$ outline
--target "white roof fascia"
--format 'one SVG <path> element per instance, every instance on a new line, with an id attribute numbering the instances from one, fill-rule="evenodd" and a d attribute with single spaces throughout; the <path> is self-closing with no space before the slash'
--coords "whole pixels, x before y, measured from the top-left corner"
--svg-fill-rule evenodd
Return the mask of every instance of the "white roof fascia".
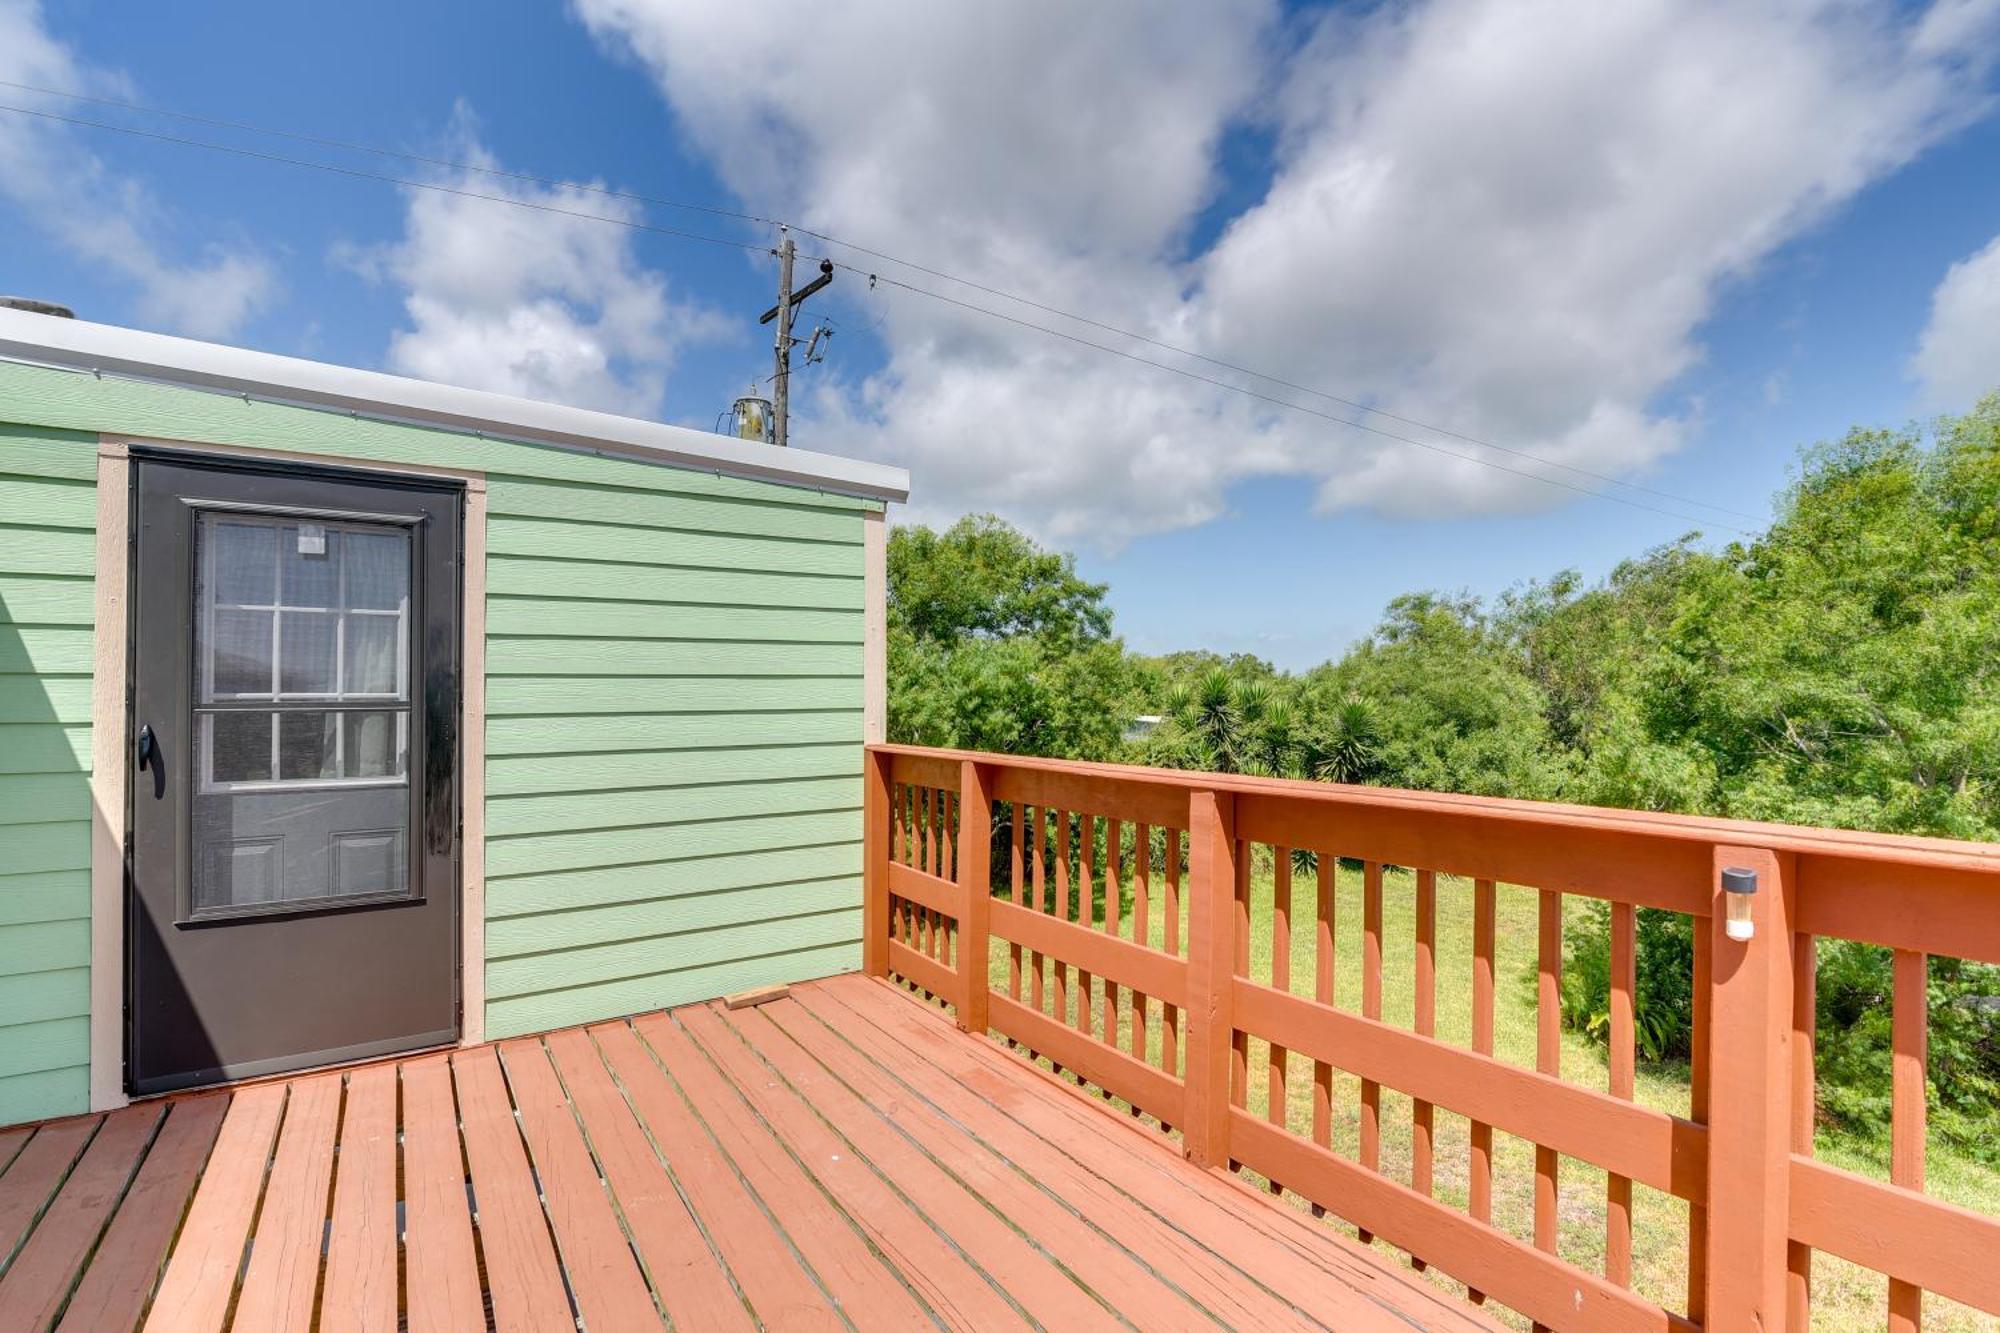
<path id="1" fill-rule="evenodd" d="M 597 452 L 897 502 L 908 498 L 908 471 L 883 464 L 776 446 L 640 419 L 193 340 L 0 307 L 0 358 L 116 375 L 396 421 Z"/>

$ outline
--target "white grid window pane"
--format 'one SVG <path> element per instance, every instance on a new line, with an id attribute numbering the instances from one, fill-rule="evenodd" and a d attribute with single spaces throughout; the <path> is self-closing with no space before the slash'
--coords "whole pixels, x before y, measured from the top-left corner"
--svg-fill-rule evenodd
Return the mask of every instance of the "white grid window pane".
<path id="1" fill-rule="evenodd" d="M 201 724 L 206 787 L 245 790 L 292 784 L 378 786 L 406 781 L 410 730 L 408 668 L 413 541 L 406 529 L 374 524 L 208 513 L 198 521 L 197 645 L 203 669 L 197 706 L 244 698 L 273 699 L 269 712 L 202 715 Z M 400 706 L 343 714 L 315 706 L 352 700 L 389 700 Z"/>
<path id="2" fill-rule="evenodd" d="M 342 714 L 346 732 L 344 745 L 346 776 L 353 778 L 382 778 L 403 776 L 405 769 L 404 717 L 400 712 L 353 712 Z"/>
<path id="3" fill-rule="evenodd" d="M 406 608 L 410 587 L 410 544 L 408 534 L 403 532 L 361 531 L 342 532 L 346 583 L 345 606 L 354 609 L 401 611 Z"/>
<path id="4" fill-rule="evenodd" d="M 400 617 L 377 615 L 351 615 L 345 618 L 345 667 L 343 689 L 347 695 L 367 694 L 400 695 L 399 666 Z"/>
<path id="5" fill-rule="evenodd" d="M 209 647 L 209 687 L 214 695 L 269 695 L 273 688 L 273 613 L 269 611 L 221 609 L 213 613 Z"/>
<path id="6" fill-rule="evenodd" d="M 215 782 L 242 782 L 269 781 L 272 776 L 272 714 L 263 712 L 231 712 L 203 716 L 202 721 L 208 733 L 207 742 L 210 753 L 210 779 Z"/>
<path id="7" fill-rule="evenodd" d="M 332 695 L 337 691 L 336 660 L 337 619 L 333 615 L 286 611 L 281 614 L 279 640 L 280 690 L 287 695 L 310 694 Z"/>
<path id="8" fill-rule="evenodd" d="M 338 714 L 317 712 L 290 712 L 279 715 L 279 779 L 287 781 L 335 779 L 341 777 L 338 752 Z"/>
<path id="9" fill-rule="evenodd" d="M 277 531 L 267 523 L 219 520 L 203 523 L 202 534 L 213 543 L 211 598 L 218 602 L 269 606 L 275 602 Z"/>
<path id="10" fill-rule="evenodd" d="M 338 606 L 341 532 L 318 528 L 316 541 L 303 542 L 300 525 L 288 524 L 279 529 L 279 554 L 282 570 L 283 603 L 287 606 L 330 609 Z"/>

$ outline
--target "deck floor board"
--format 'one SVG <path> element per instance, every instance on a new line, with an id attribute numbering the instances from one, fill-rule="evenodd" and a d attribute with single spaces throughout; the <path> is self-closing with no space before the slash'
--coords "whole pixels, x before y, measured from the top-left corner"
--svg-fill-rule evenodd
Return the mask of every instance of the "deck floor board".
<path id="1" fill-rule="evenodd" d="M 926 1302 L 950 1324 L 988 1329 L 1029 1327 L 990 1273 L 995 1257 L 1006 1255 L 999 1242 L 1019 1239 L 1002 1226 L 994 1228 L 993 1245 L 954 1243 L 932 1219 L 959 1216 L 976 1206 L 970 1196 L 929 1195 L 926 1211 L 889 1182 L 911 1182 L 911 1174 L 897 1168 L 915 1157 L 909 1152 L 884 1151 L 882 1138 L 863 1145 L 842 1135 L 854 1119 L 823 1097 L 810 1101 L 799 1092 L 799 1080 L 785 1071 L 766 1068 L 736 1034 L 736 1017 L 705 1009 L 684 1013 L 683 1024 L 828 1191 L 843 1201 L 847 1212 L 867 1233 L 871 1241 L 922 1293 Z M 1052 1326 L 1083 1329 L 1094 1325 L 1071 1322 Z"/>
<path id="2" fill-rule="evenodd" d="M 709 1136 L 629 1025 L 606 1023 L 591 1033 L 697 1214 L 705 1220 L 707 1233 L 737 1278 L 758 1321 L 769 1327 L 826 1330 L 845 1328 L 836 1306 L 791 1242 Z"/>
<path id="3" fill-rule="evenodd" d="M 15 1255 L 22 1251 L 73 1166 L 96 1132 L 102 1117 L 90 1116 L 43 1126 L 18 1152 L 5 1174 L 0 1176 L 0 1275 L 8 1270 Z"/>
<path id="4" fill-rule="evenodd" d="M 849 975 L 793 987 L 791 997 L 735 1012 L 713 1003 L 483 1046 L 155 1101 L 112 1113 L 0 1130 L 0 1328 L 337 1330 L 634 1329 L 1064 1328 L 1491 1329 L 1491 1322 L 1310 1219 L 1183 1160 L 1173 1145 L 880 982 Z"/>
<path id="5" fill-rule="evenodd" d="M 911 1333 L 936 1327 L 899 1269 L 880 1261 L 857 1226 L 836 1201 L 825 1194 L 726 1081 L 693 1046 L 680 1024 L 669 1014 L 642 1017 L 634 1025 L 644 1041 L 672 1073 L 694 1111 L 772 1216 L 778 1218 L 794 1245 L 815 1270 L 857 1329 L 906 1329 Z"/>
<path id="6" fill-rule="evenodd" d="M 526 1155 L 505 1081 L 493 1047 L 480 1047 L 454 1054 L 451 1063 L 458 1094 L 466 1158 L 470 1167 L 477 1234 L 482 1248 L 495 1328 L 504 1333 L 559 1329 L 573 1324 L 569 1298 L 551 1239 L 549 1226 Z"/>
<path id="7" fill-rule="evenodd" d="M 349 1076 L 342 1122 L 320 1318 L 321 1333 L 394 1333 L 397 1323 L 397 1071 L 393 1065 L 379 1065 L 357 1070 Z"/>
<path id="8" fill-rule="evenodd" d="M 448 1058 L 439 1054 L 406 1062 L 400 1068 L 403 1136 L 404 1272 L 421 1280 L 406 1281 L 404 1305 L 411 1333 L 451 1333 L 486 1329 L 482 1284 L 474 1238 L 458 1115 Z"/>
<path id="9" fill-rule="evenodd" d="M 1004 1213 L 1047 1252 L 1062 1255 L 1071 1271 L 1110 1308 L 1146 1329 L 1209 1329 L 1219 1320 L 1226 1327 L 1299 1327 L 1286 1311 L 1269 1302 L 1256 1311 L 1274 1322 L 1263 1324 L 1250 1314 L 1255 1301 L 1223 1302 L 1228 1316 L 1204 1303 L 1187 1274 L 1163 1262 L 1164 1250 L 1143 1233 L 1152 1229 L 1132 1213 L 1120 1220 L 1075 1187 L 1078 1181 L 1041 1179 L 1034 1165 L 1011 1160 L 965 1126 L 910 1093 L 885 1069 L 831 1033 L 816 1043 L 815 1053 L 828 1070 L 876 1105 L 890 1108 L 894 1124 Z M 788 1006 L 774 1006 L 774 1018 L 785 1026 Z M 806 1033 L 803 1027 L 786 1027 L 795 1038 Z M 1128 1231 L 1121 1220 L 1136 1223 Z"/>
<path id="10" fill-rule="evenodd" d="M 943 1022 L 878 985 L 804 996 L 804 1006 L 826 1017 L 841 1034 L 883 1058 L 896 1049 L 924 1057 L 896 1065 L 904 1077 L 941 1099 L 970 1123 L 996 1127 L 988 1131 L 1011 1141 L 1047 1145 L 1133 1200 L 1161 1226 L 1179 1230 L 1223 1257 L 1246 1276 L 1293 1302 L 1316 1321 L 1338 1329 L 1379 1317 L 1384 1310 L 1433 1305 L 1430 1315 L 1444 1328 L 1463 1310 L 1457 1302 L 1427 1286 L 1416 1286 L 1370 1250 L 1325 1244 L 1324 1227 L 1263 1199 L 1246 1197 L 1239 1181 L 1206 1172 L 1161 1170 L 1157 1142 L 1150 1133 L 1051 1078 L 1022 1079 L 1023 1062 L 990 1043 L 964 1042 Z"/>
<path id="11" fill-rule="evenodd" d="M 234 1326 L 270 1330 L 274 1333 L 308 1333 L 312 1326 L 343 1088 L 339 1074 L 325 1074 L 293 1082 L 234 1318 Z"/>
<path id="12" fill-rule="evenodd" d="M 587 1033 L 573 1030 L 551 1034 L 547 1043 L 611 1192 L 661 1304 L 676 1327 L 729 1333 L 754 1327 L 729 1272 L 715 1252 L 613 1080 L 594 1041 Z"/>
<path id="13" fill-rule="evenodd" d="M 576 1122 L 573 1111 L 540 1040 L 526 1037 L 502 1044 L 501 1055 L 565 1270 L 587 1328 L 640 1328 L 659 1321 L 652 1296 Z"/>
<path id="14" fill-rule="evenodd" d="M 158 1106 L 134 1106 L 109 1114 L 30 1238 L 0 1278 L 0 1329 L 43 1327 L 53 1319 L 98 1234 L 105 1226 L 145 1152 L 147 1144 L 162 1115 Z"/>
<path id="15" fill-rule="evenodd" d="M 172 1102 L 166 1119 L 104 1234 L 84 1275 L 69 1298 L 59 1326 L 62 1330 L 129 1329 L 136 1325 L 166 1259 L 176 1231 L 220 1129 L 230 1099 L 225 1095 L 205 1095 Z"/>

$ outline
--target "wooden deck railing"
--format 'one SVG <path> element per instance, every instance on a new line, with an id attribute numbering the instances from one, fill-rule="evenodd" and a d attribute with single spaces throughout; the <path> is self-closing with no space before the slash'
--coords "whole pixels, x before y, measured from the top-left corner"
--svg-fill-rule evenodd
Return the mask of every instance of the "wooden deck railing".
<path id="1" fill-rule="evenodd" d="M 1521 802 L 879 745 L 867 763 L 865 965 L 950 1005 L 967 1031 L 996 1034 L 1179 1138 L 1189 1159 L 1220 1170 L 1247 1170 L 1402 1250 L 1544 1326 L 1565 1329 L 1806 1329 L 1814 1251 L 1825 1251 L 1889 1276 L 1887 1326 L 1917 1330 L 1924 1290 L 2000 1314 L 2000 1221 L 1923 1194 L 1928 954 L 2000 963 L 2000 846 Z M 1813 1160 L 1814 944 L 1825 934 L 1895 950 L 1893 1167 L 1885 1182 Z M 1635 1101 L 1635 912 L 1647 907 L 1692 917 L 1694 1028 L 1688 1116 L 1671 1115 Z M 1608 1089 L 1601 1091 L 1563 1079 L 1558 1011 L 1565 900 L 1608 902 L 1611 948 Z M 1495 912 L 1504 885 L 1539 895 L 1535 1068 L 1495 1057 Z M 1632 1289 L 1634 1184 L 1684 1201 L 1686 1295 L 1665 1305 Z M 1472 908 L 1470 1041 L 1435 1035 L 1438 877 L 1468 881 Z M 1566 1157 L 1606 1172 L 1601 1272 L 1561 1254 L 1558 1186 Z M 1492 1223 L 1494 1131 L 1535 1144 L 1531 1244 Z M 1336 881 L 1340 859 L 1362 865 L 1359 1012 L 1335 1002 Z M 1461 1209 L 1437 1197 L 1436 1111 L 1469 1121 Z M 1415 936 L 1406 946 L 1384 939 L 1384 867 L 1412 873 Z M 1752 939 L 1728 938 L 1720 877 L 1729 866 L 1756 872 Z M 1409 1099 L 1408 1181 L 1382 1170 L 1384 1089 Z M 1383 979 L 1391 948 L 1407 947 L 1415 998 L 1409 1027 L 1383 1021 Z M 1334 1151 L 1335 1079 L 1358 1083 L 1357 1152 Z M 1270 893 L 1270 959 L 1253 972 L 1252 893 Z M 1312 931 L 1312 975 L 1293 977 L 1294 930 Z M 1310 1079 L 1309 1131 L 1288 1123 Z"/>

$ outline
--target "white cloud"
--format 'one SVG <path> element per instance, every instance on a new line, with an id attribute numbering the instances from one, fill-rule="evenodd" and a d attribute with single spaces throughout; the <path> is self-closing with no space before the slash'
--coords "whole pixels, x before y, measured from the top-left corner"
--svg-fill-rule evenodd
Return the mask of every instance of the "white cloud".
<path id="1" fill-rule="evenodd" d="M 670 299 L 664 278 L 638 262 L 629 231 L 592 218 L 637 219 L 634 205 L 578 185 L 537 186 L 503 182 L 478 171 L 441 178 L 439 183 L 554 209 L 550 212 L 424 189 L 408 189 L 404 238 L 393 245 L 347 257 L 365 272 L 403 285 L 409 325 L 393 334 L 387 355 L 392 369 L 419 378 L 636 415 L 660 413 L 671 363 L 683 346 L 717 335 L 725 326 L 716 314 Z M 472 167 L 493 168 L 495 158 L 471 139 L 462 113 L 452 154 Z"/>
<path id="2" fill-rule="evenodd" d="M 636 54 L 653 73 L 691 140 L 740 196 L 814 227 L 1032 294 L 1164 328 L 1181 319 L 1184 272 L 1173 256 L 1214 185 L 1217 138 L 1268 75 L 1266 0 L 1155 8 L 1033 0 L 987 5 L 896 5 L 840 0 L 815 6 L 809 22 L 782 8 L 687 5 L 639 0 L 581 0 L 578 12 L 605 42 Z M 917 468 L 918 513 L 990 507 L 1064 539 L 1183 526 L 1215 515 L 1243 448 L 1258 449 L 1252 412 L 1187 382 L 1105 367 L 1093 354 L 886 288 L 877 294 L 891 363 L 868 381 L 799 395 L 798 444 L 888 457 Z M 835 291 L 855 295 L 856 279 L 843 274 Z"/>
<path id="3" fill-rule="evenodd" d="M 1235 223 L 1207 260 L 1201 306 L 1209 342 L 1294 379 L 1363 385 L 1380 405 L 1598 472 L 1637 473 L 1682 443 L 1686 423 L 1652 409 L 1654 398 L 1702 355 L 1696 333 L 1725 284 L 1958 122 L 1968 107 L 1954 54 L 1980 34 L 1968 6 L 1951 6 L 1955 23 L 1903 24 L 1888 5 L 1792 3 L 1694 5 L 1667 0 L 1609 5 L 1439 0 L 1360 21 L 1329 20 L 1307 44 L 1280 99 L 1285 138 L 1280 174 L 1266 201 Z M 1517 508 L 1549 504 L 1549 488 L 1487 468 L 1440 465 L 1417 450 L 1366 446 L 1327 468 L 1322 499 L 1410 510 Z"/>
<path id="4" fill-rule="evenodd" d="M 2000 387 L 2000 235 L 1982 249 L 1951 267 L 1933 293 L 1931 313 L 1910 366 L 1913 375 L 1920 381 L 1925 402 L 1940 410 L 1961 410 Z"/>
<path id="5" fill-rule="evenodd" d="M 940 6 L 833 0 L 799 16 L 648 0 L 573 0 L 592 32 L 649 69 L 692 141 L 744 200 L 823 230 L 1293 379 L 1595 471 L 1637 477 L 1684 442 L 1690 424 L 1657 401 L 1702 354 L 1698 334 L 1724 286 L 1984 106 L 1974 96 L 1996 33 L 1996 0 L 1945 0 L 1914 18 L 1890 0 L 1630 0 L 1428 0 L 1288 25 L 1262 0 L 1158 10 L 1141 4 Z M 921 513 L 992 507 L 1055 538 L 1106 542 L 1213 518 L 1233 480 L 1295 476 L 1328 508 L 1359 504 L 1408 515 L 1518 510 L 1555 505 L 1571 493 L 1253 402 L 904 294 L 883 293 L 887 366 L 864 381 L 820 384 L 796 433 L 803 442 L 881 455 L 913 466 Z M 1279 144 L 1271 188 L 1202 253 L 1183 252 L 1215 185 L 1222 132 L 1249 116 L 1276 126 Z"/>
<path id="6" fill-rule="evenodd" d="M 272 299 L 278 286 L 269 263 L 255 252 L 209 243 L 196 259 L 171 256 L 161 234 L 168 229 L 168 214 L 142 183 L 109 169 L 69 127 L 54 122 L 0 112 L 0 194 L 29 221 L 80 259 L 101 266 L 134 285 L 140 321 L 206 339 L 227 336 Z M 130 95 L 117 77 L 87 67 L 47 32 L 37 0 L 0 0 L 0 79 L 60 91 Z M 74 104 L 10 88 L 9 102 L 67 113 Z M 29 292 L 62 301 L 64 293 Z"/>

